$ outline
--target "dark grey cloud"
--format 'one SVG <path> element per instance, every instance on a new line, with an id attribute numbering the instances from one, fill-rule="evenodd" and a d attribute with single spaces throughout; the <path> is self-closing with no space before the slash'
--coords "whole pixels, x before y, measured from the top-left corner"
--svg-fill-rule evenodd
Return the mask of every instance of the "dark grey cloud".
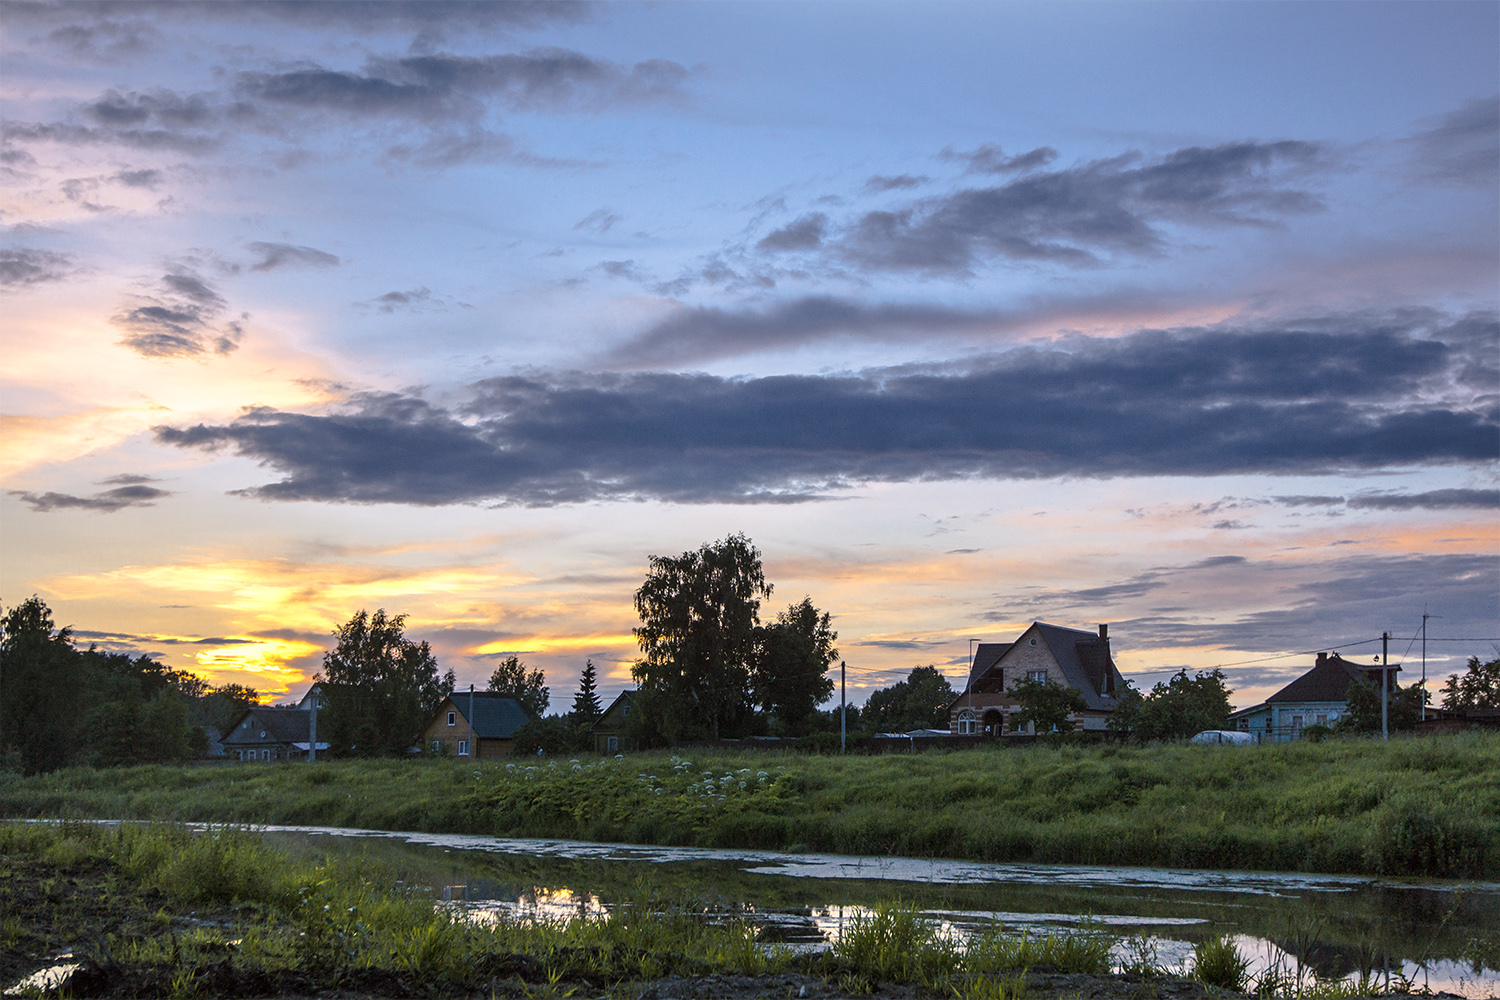
<path id="1" fill-rule="evenodd" d="M 1500 508 L 1500 489 L 1470 489 L 1455 488 L 1437 490 L 1414 494 L 1368 494 L 1351 497 L 1348 502 L 1350 508 L 1393 509 L 1401 510 L 1417 508 L 1438 509 L 1467 508 Z"/>
<path id="2" fill-rule="evenodd" d="M 222 126 L 253 118 L 254 111 L 242 102 L 226 105 L 210 94 L 178 94 L 161 88 L 143 92 L 110 89 L 96 99 L 77 106 L 74 121 L 50 123 L 5 122 L 2 133 L 8 142 L 55 142 L 74 145 L 111 144 L 146 150 L 164 150 L 196 154 L 209 152 L 220 146 Z"/>
<path id="3" fill-rule="evenodd" d="M 869 305 L 845 299 L 815 296 L 782 303 L 761 311 L 734 311 L 713 307 L 682 308 L 608 354 L 607 362 L 624 366 L 659 365 L 802 345 L 838 336 L 852 336 L 865 339 L 916 338 L 986 331 L 996 332 L 1014 328 L 1023 317 L 990 311 L 967 311 L 939 306 L 895 304 Z"/>
<path id="4" fill-rule="evenodd" d="M 827 227 L 828 217 L 822 213 L 812 213 L 802 217 L 783 227 L 770 233 L 756 244 L 761 251 L 789 251 L 814 249 L 821 246 Z"/>
<path id="5" fill-rule="evenodd" d="M 188 638 L 153 636 L 144 636 L 128 633 L 118 633 L 75 629 L 72 634 L 77 637 L 101 644 L 124 644 L 137 645 L 142 644 L 177 645 L 234 645 L 255 643 L 256 639 L 222 637 Z"/>
<path id="6" fill-rule="evenodd" d="M 66 509 L 79 509 L 105 513 L 111 513 L 130 507 L 145 507 L 154 506 L 157 500 L 172 495 L 172 491 L 165 490 L 140 483 L 126 484 L 87 497 L 53 492 L 38 493 L 21 491 L 8 491 L 39 512 L 50 512 Z"/>
<path id="7" fill-rule="evenodd" d="M 23 247 L 2 247 L 0 251 L 0 288 L 15 288 L 61 280 L 71 274 L 74 269 L 73 259 L 68 254 Z"/>
<path id="8" fill-rule="evenodd" d="M 1429 509 L 1492 508 L 1500 507 L 1500 489 L 1448 488 L 1413 494 L 1389 493 L 1366 493 L 1347 498 L 1340 496 L 1304 495 L 1274 496 L 1272 500 L 1285 506 L 1347 507 L 1361 509 L 1403 510 L 1421 508 Z"/>
<path id="9" fill-rule="evenodd" d="M 1308 506 L 1326 507 L 1331 506 L 1340 506 L 1344 504 L 1345 498 L 1341 496 L 1309 495 L 1286 495 L 1271 497 L 1275 502 L 1287 506 L 1297 507 Z"/>
<path id="10" fill-rule="evenodd" d="M 874 175 L 867 179 L 863 189 L 866 194 L 881 193 L 894 190 L 907 190 L 922 186 L 930 181 L 929 177 L 922 175 L 901 174 L 892 176 L 880 175 Z"/>
<path id="11" fill-rule="evenodd" d="M 1481 464 L 1500 458 L 1500 412 L 1492 401 L 1429 398 L 1426 388 L 1444 379 L 1453 351 L 1444 341 L 1376 327 L 1357 332 L 1179 330 L 1013 350 L 965 368 L 880 370 L 854 375 L 736 379 L 669 373 L 515 376 L 476 383 L 472 402 L 455 411 L 401 394 L 364 395 L 342 412 L 313 414 L 255 408 L 229 424 L 156 428 L 157 440 L 180 447 L 230 450 L 276 469 L 283 479 L 244 492 L 262 498 L 431 505 L 492 500 L 530 505 L 649 497 L 684 502 L 786 502 L 816 498 L 866 482 L 1035 477 L 1324 473 L 1400 466 Z"/>
<path id="12" fill-rule="evenodd" d="M 154 190 L 163 179 L 163 172 L 156 169 L 144 168 L 135 170 L 123 170 L 113 175 L 113 179 L 126 186 Z"/>
<path id="13" fill-rule="evenodd" d="M 248 249 L 260 259 L 249 266 L 251 271 L 263 272 L 290 267 L 300 267 L 322 269 L 337 267 L 341 263 L 340 258 L 333 254 L 306 246 L 267 242 L 251 242 Z"/>
<path id="14" fill-rule="evenodd" d="M 961 274 L 993 259 L 1051 262 L 1075 266 L 1096 265 L 1107 255 L 1159 253 L 1168 245 L 1162 226 L 1171 223 L 1199 226 L 1262 226 L 1278 224 L 1285 216 L 1320 211 L 1320 200 L 1296 184 L 1321 163 L 1321 148 L 1310 142 L 1282 141 L 1267 143 L 1247 142 L 1181 149 L 1151 161 L 1133 153 L 1059 170 L 1028 172 L 997 187 L 960 189 L 947 195 L 919 200 L 904 208 L 867 212 L 844 227 L 832 250 L 839 260 L 873 270 Z"/>
<path id="15" fill-rule="evenodd" d="M 1444 186 L 1487 188 L 1493 190 L 1500 181 L 1500 96 L 1468 101 L 1461 107 L 1433 121 L 1430 127 L 1405 140 L 1412 153 L 1414 170 L 1421 179 Z"/>
<path id="16" fill-rule="evenodd" d="M 985 144 L 970 152 L 960 152 L 946 147 L 939 155 L 939 159 L 963 162 L 969 172 L 998 174 L 1007 173 L 1020 173 L 1046 166 L 1058 158 L 1058 152 L 1050 147 L 1040 147 L 1018 155 L 1007 156 L 998 144 Z"/>
<path id="17" fill-rule="evenodd" d="M 447 312 L 454 302 L 451 298 L 436 293 L 424 286 L 407 290 L 395 290 L 379 296 L 367 303 L 360 303 L 364 307 L 372 307 L 377 311 L 384 314 L 393 314 L 399 312 L 421 313 L 426 312 Z M 464 308 L 471 308 L 463 303 L 455 303 Z"/>
<path id="18" fill-rule="evenodd" d="M 356 116 L 414 116 L 429 121 L 433 116 L 471 120 L 478 113 L 477 99 L 483 98 L 516 110 L 592 111 L 616 104 L 654 101 L 676 96 L 688 74 L 687 68 L 668 60 L 653 59 L 626 66 L 565 49 L 545 48 L 526 52 L 476 57 L 437 53 L 371 60 L 363 72 L 338 71 L 315 66 L 272 73 L 241 73 L 235 88 L 242 97 L 278 104 Z"/>
<path id="19" fill-rule="evenodd" d="M 171 23 L 195 20 L 278 23 L 302 28 L 333 28 L 364 33 L 399 31 L 416 32 L 419 38 L 438 38 L 480 31 L 505 33 L 560 22 L 576 22 L 589 17 L 593 4 L 571 0 L 508 0 L 502 4 L 486 0 L 446 0 L 440 4 L 426 0 L 342 0 L 332 3 L 297 0 L 244 0 L 232 4 L 216 0 L 70 0 L 66 2 L 33 2 L 13 0 L 7 4 L 7 19 L 19 24 L 63 25 L 53 30 L 54 41 L 63 46 L 99 48 L 101 38 L 112 44 L 142 30 L 137 22 L 123 19 L 166 14 Z"/>
<path id="20" fill-rule="evenodd" d="M 199 356 L 210 352 L 224 356 L 236 350 L 244 334 L 243 315 L 237 320 L 217 322 L 227 305 L 226 300 L 201 277 L 185 269 L 177 269 L 162 275 L 155 294 L 134 296 L 135 300 L 110 320 L 125 332 L 122 344 L 145 357 L 162 358 Z"/>

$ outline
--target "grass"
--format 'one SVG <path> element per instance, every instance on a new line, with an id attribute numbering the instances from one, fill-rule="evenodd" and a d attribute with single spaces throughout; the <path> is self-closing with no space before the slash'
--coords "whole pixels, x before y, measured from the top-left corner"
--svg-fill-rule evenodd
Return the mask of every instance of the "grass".
<path id="1" fill-rule="evenodd" d="M 618 984 L 677 975 L 807 973 L 867 990 L 882 982 L 913 984 L 975 1000 L 1005 1000 L 1022 995 L 1026 965 L 1047 962 L 1062 971 L 1107 972 L 1108 941 L 1092 933 L 1032 940 L 990 932 L 965 951 L 909 907 L 888 904 L 856 919 L 830 953 L 804 955 L 758 941 L 756 926 L 743 920 L 705 920 L 702 908 L 644 894 L 607 914 L 564 921 L 469 920 L 463 908 L 435 906 L 429 894 L 405 891 L 393 872 L 353 859 L 298 860 L 246 832 L 221 828 L 198 834 L 171 826 L 0 823 L 0 859 L 10 868 L 20 859 L 39 861 L 61 877 L 101 867 L 120 876 L 111 889 L 164 896 L 171 907 L 234 908 L 234 927 L 196 926 L 186 930 L 164 909 L 153 933 L 100 934 L 100 928 L 73 927 L 89 976 L 107 978 L 107 992 L 185 996 L 248 991 L 273 985 L 275 993 L 347 987 L 356 990 L 445 986 L 462 993 L 502 980 L 555 987 L 560 983 Z"/>
<path id="2" fill-rule="evenodd" d="M 980 860 L 1350 873 L 1491 879 L 1500 877 L 1500 734 L 1466 734 L 1444 738 L 1348 739 L 1248 747 L 1186 745 L 998 748 L 873 757 L 795 757 L 762 753 L 646 754 L 607 759 L 454 762 L 431 760 L 321 762 L 314 766 L 143 767 L 105 771 L 74 769 L 34 777 L 0 776 L 0 815 L 280 823 L 581 839 L 666 845 L 784 849 Z"/>

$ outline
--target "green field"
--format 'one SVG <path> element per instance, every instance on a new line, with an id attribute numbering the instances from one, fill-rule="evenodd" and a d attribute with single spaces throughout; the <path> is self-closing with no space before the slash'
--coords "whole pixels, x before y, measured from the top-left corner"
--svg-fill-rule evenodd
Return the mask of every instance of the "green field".
<path id="1" fill-rule="evenodd" d="M 980 749 L 910 755 L 828 757 L 762 753 L 643 754 L 614 759 L 483 761 L 472 764 L 436 759 L 69 770 L 33 777 L 0 777 L 0 815 L 280 823 L 581 839 L 650 844 L 800 850 L 981 860 L 1222 868 L 1500 879 L 1500 735 L 1469 734 L 1447 738 L 1350 739 L 1251 747 L 1111 745 Z"/>

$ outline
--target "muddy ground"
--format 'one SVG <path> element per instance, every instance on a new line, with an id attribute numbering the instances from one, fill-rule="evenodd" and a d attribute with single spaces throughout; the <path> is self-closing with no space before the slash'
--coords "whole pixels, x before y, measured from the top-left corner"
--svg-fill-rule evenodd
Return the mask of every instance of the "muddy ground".
<path id="1" fill-rule="evenodd" d="M 399 970 L 355 970 L 315 976 L 304 971 L 248 969 L 234 963 L 232 947 L 188 982 L 173 965 L 123 964 L 117 955 L 122 940 L 167 939 L 194 929 L 214 926 L 227 931 L 267 916 L 256 907 L 203 910 L 174 907 L 162 893 L 133 886 L 112 865 L 96 862 L 60 865 L 10 857 L 0 862 L 0 991 L 8 991 L 27 976 L 65 961 L 79 966 L 61 986 L 65 996 L 125 998 L 177 995 L 305 1000 L 374 1000 L 378 998 L 512 998 L 516 1000 L 556 1000 L 607 997 L 623 1000 L 813 1000 L 855 997 L 877 1000 L 953 1000 L 953 994 L 900 984 L 850 982 L 808 973 L 788 973 L 758 977 L 730 975 L 676 976 L 645 982 L 550 982 L 538 961 L 522 955 L 492 955 L 461 984 L 417 979 Z M 1025 996 L 1031 1000 L 1230 1000 L 1239 997 L 1175 977 L 1062 974 L 1036 967 L 1027 974 Z"/>

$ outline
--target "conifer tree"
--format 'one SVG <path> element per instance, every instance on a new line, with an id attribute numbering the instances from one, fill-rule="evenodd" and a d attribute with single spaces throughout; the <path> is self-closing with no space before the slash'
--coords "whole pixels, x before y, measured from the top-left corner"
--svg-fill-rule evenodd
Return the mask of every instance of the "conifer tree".
<path id="1" fill-rule="evenodd" d="M 577 727 L 591 727 L 603 712 L 596 690 L 597 682 L 597 670 L 591 659 L 586 661 L 586 665 L 582 673 L 570 715 L 572 724 Z"/>

